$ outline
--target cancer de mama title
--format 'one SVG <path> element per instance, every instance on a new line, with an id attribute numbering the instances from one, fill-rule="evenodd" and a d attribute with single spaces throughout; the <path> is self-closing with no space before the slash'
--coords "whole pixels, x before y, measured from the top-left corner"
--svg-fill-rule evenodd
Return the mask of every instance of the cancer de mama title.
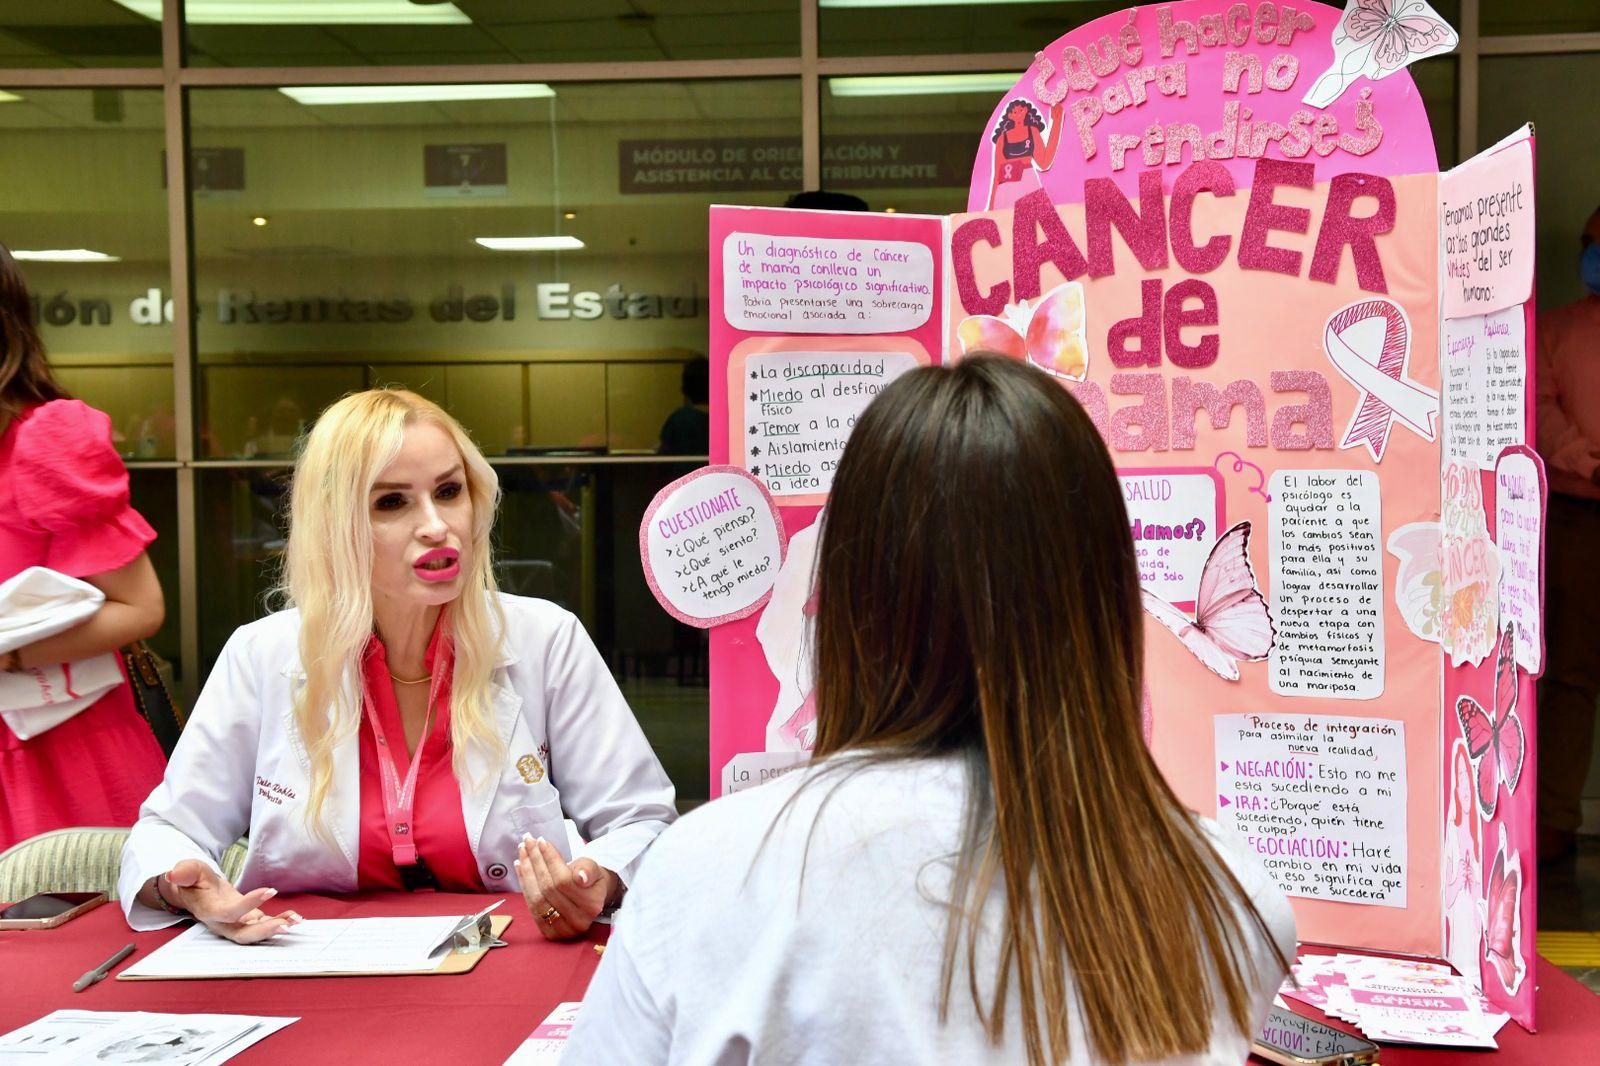
<path id="1" fill-rule="evenodd" d="M 1197 160 L 1176 174 L 1168 208 L 1160 169 L 1139 173 L 1139 207 L 1108 177 L 1087 178 L 1083 187 L 1084 244 L 1073 237 L 1044 189 L 1020 197 L 1011 212 L 1010 276 L 983 288 L 973 257 L 978 244 L 1001 248 L 1003 217 L 967 217 L 955 227 L 950 241 L 953 279 L 964 314 L 1002 316 L 1008 306 L 1040 297 L 1043 269 L 1048 263 L 1066 280 L 1103 278 L 1115 272 L 1111 232 L 1116 230 L 1145 271 L 1165 270 L 1173 259 L 1189 275 L 1209 274 L 1233 255 L 1239 268 L 1335 283 L 1346 247 L 1353 259 L 1357 284 L 1368 293 L 1389 293 L 1376 238 L 1393 230 L 1398 210 L 1394 185 L 1383 176 L 1349 172 L 1332 176 L 1311 255 L 1271 243 L 1272 234 L 1308 234 L 1312 211 L 1277 202 L 1278 189 L 1317 187 L 1313 163 L 1257 157 L 1236 249 L 1231 234 L 1195 235 L 1194 208 L 1199 195 L 1229 198 L 1238 193 L 1233 176 L 1217 159 L 1235 153 L 1259 157 L 1271 141 L 1287 156 L 1341 149 L 1359 156 L 1375 149 L 1383 133 L 1368 100 L 1358 104 L 1362 137 L 1321 141 L 1314 135 L 1332 116 L 1306 117 L 1311 133 L 1302 139 L 1276 123 L 1249 130 L 1234 101 L 1224 105 L 1229 129 L 1238 120 L 1239 138 L 1219 148 L 1214 137 L 1205 147 L 1192 125 L 1148 128 L 1146 145 L 1165 136 L 1168 154 L 1148 162 L 1179 161 L 1182 143 L 1191 143 Z M 1099 386 L 1086 381 L 1073 390 L 1118 452 L 1195 448 L 1195 415 L 1204 407 L 1216 427 L 1226 426 L 1234 406 L 1245 407 L 1247 445 L 1265 447 L 1270 436 L 1260 384 L 1245 378 L 1221 388 L 1178 375 L 1171 382 L 1170 405 L 1165 379 L 1159 374 L 1112 373 L 1111 393 L 1143 397 L 1139 403 L 1111 414 Z M 1187 327 L 1216 327 L 1220 319 L 1216 289 L 1202 277 L 1189 276 L 1167 287 L 1158 277 L 1141 280 L 1139 313 L 1111 324 L 1101 349 L 1119 371 L 1161 367 L 1164 358 L 1179 369 L 1200 370 L 1215 365 L 1222 345 L 1217 332 L 1183 334 Z M 1271 447 L 1285 451 L 1334 448 L 1330 389 L 1327 375 L 1313 370 L 1273 370 L 1268 377 L 1273 393 L 1304 393 L 1306 401 L 1279 405 L 1270 422 Z M 1085 53 L 1067 46 L 1068 83 L 1142 54 L 1135 27 L 1128 25 L 1115 49 L 1107 36 Z M 1144 99 L 1148 69 L 1130 72 L 1098 98 L 1082 97 L 1073 106 L 1087 159 L 1096 153 L 1091 119 L 1125 91 L 1136 104 Z M 1164 53 L 1176 42 L 1194 43 L 1194 31 L 1160 12 Z M 1279 12 L 1278 39 L 1307 25 L 1309 16 L 1286 7 Z M 1286 90 L 1297 67 L 1293 55 L 1283 55 L 1266 66 L 1291 72 L 1280 82 Z M 1183 62 L 1161 66 L 1179 92 L 1186 91 Z M 1260 68 L 1258 57 L 1228 55 L 1228 71 Z M 1246 78 L 1242 90 L 1252 93 L 1274 83 Z M 1242 79 L 1225 77 L 1225 91 L 1236 91 Z M 1042 71 L 1054 73 L 1053 63 L 1042 57 Z M 1122 166 L 1114 146 L 1112 169 Z"/>

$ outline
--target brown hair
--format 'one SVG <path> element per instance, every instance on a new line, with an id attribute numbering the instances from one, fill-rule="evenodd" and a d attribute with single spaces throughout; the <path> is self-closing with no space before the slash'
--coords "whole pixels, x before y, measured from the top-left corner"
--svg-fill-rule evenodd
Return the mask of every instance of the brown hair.
<path id="1" fill-rule="evenodd" d="M 845 752 L 844 766 L 962 751 L 974 769 L 945 942 L 940 1017 L 946 1019 L 963 939 L 969 990 L 983 1026 L 998 1045 L 1012 983 L 1019 997 L 1027 1061 L 1034 1066 L 1069 1055 L 1069 984 L 1096 1061 L 1115 1063 L 1201 1052 L 1209 1045 L 1215 1003 L 1241 1032 L 1249 1026 L 1254 969 L 1246 920 L 1278 953 L 1270 932 L 1191 814 L 1170 790 L 1144 744 L 1141 728 L 1143 629 L 1136 559 L 1113 462 L 1084 409 L 1044 373 L 986 353 L 950 367 L 910 371 L 882 391 L 856 424 L 833 483 L 819 550 L 816 631 L 817 758 Z M 974 967 L 984 902 L 997 887 L 1006 894 L 999 973 L 982 982 Z M 979 985 L 995 990 L 986 1005 Z"/>
<path id="2" fill-rule="evenodd" d="M 53 400 L 69 398 L 69 394 L 57 383 L 49 367 L 34 319 L 29 292 L 25 278 L 8 248 L 0 243 L 0 428 L 27 408 Z"/>

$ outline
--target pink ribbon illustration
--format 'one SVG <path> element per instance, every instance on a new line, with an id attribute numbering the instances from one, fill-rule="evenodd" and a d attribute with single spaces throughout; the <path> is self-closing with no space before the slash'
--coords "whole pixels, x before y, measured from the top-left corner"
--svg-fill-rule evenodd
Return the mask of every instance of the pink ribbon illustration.
<path id="1" fill-rule="evenodd" d="M 1324 347 L 1333 366 L 1363 394 L 1341 447 L 1350 448 L 1364 443 L 1375 462 L 1381 461 L 1395 419 L 1429 442 L 1435 440 L 1439 395 L 1405 377 L 1409 355 L 1409 325 L 1403 309 L 1388 299 L 1369 299 L 1350 304 L 1330 317 L 1325 328 Z"/>

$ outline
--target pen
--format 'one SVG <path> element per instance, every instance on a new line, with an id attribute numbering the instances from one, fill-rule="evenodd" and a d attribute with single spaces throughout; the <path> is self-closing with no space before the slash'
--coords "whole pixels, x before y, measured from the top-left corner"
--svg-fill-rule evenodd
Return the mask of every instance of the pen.
<path id="1" fill-rule="evenodd" d="M 74 992 L 82 992 L 107 976 L 114 967 L 126 958 L 134 951 L 135 947 L 134 943 L 129 943 L 114 954 L 97 968 L 87 972 L 74 982 L 73 987 Z"/>

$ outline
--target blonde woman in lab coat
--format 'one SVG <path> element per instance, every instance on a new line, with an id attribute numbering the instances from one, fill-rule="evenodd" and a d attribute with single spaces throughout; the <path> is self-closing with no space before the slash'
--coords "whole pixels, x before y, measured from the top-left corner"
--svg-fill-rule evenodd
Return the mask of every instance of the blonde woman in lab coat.
<path id="1" fill-rule="evenodd" d="M 674 791 L 597 650 L 575 617 L 552 603 L 496 593 L 489 550 L 499 487 L 495 473 L 458 424 L 431 401 L 402 390 L 369 390 L 332 404 L 309 433 L 295 468 L 283 590 L 291 607 L 236 630 L 214 666 L 162 782 L 146 801 L 123 854 L 120 894 L 131 927 L 157 929 L 190 916 L 239 943 L 267 939 L 300 920 L 291 910 L 268 913 L 278 892 L 437 888 L 449 891 L 522 891 L 542 933 L 552 939 L 575 937 L 620 900 L 650 842 L 675 818 Z M 249 849 L 236 885 L 225 880 L 218 864 L 224 849 L 246 835 Z M 586 842 L 571 850 L 565 823 L 570 817 Z"/>

